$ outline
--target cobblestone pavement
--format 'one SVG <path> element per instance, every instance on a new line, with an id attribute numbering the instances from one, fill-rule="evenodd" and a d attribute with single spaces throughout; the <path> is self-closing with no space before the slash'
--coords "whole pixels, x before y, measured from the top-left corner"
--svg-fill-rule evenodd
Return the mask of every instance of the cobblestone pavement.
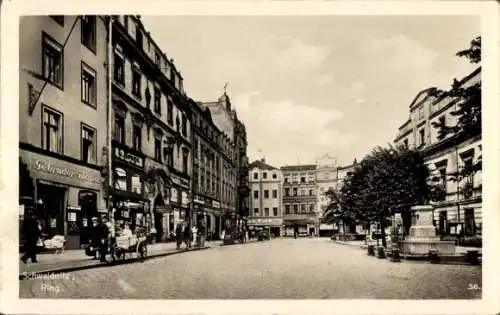
<path id="1" fill-rule="evenodd" d="M 348 246 L 337 244 L 325 239 L 276 239 L 270 241 L 223 247 L 154 259 L 139 263 L 84 270 L 60 275 L 58 280 L 27 279 L 20 281 L 20 298 L 40 297 L 53 298 L 116 298 L 211 299 L 324 299 L 337 298 L 428 299 L 460 299 L 481 298 L 481 266 L 431 264 L 427 262 L 404 261 L 396 263 L 367 256 L 364 251 Z"/>

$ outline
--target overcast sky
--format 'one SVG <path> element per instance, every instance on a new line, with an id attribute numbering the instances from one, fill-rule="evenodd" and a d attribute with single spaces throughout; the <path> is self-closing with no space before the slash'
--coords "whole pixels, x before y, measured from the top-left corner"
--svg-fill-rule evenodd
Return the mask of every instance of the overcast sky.
<path id="1" fill-rule="evenodd" d="M 350 164 L 355 157 L 359 160 L 375 146 L 392 142 L 400 125 L 408 118 L 408 106 L 418 92 L 432 86 L 444 88 L 450 85 L 453 78 L 466 76 L 473 68 L 465 59 L 454 57 L 457 51 L 468 47 L 470 40 L 480 33 L 479 19 L 472 17 L 419 16 L 411 17 L 378 16 L 278 17 L 253 16 L 229 17 L 143 16 L 142 20 L 156 41 L 181 72 L 188 95 L 196 100 L 205 101 L 216 100 L 223 92 L 224 82 L 229 82 L 228 93 L 239 117 L 247 125 L 248 153 L 251 160 L 265 156 L 267 162 L 277 167 L 285 165 L 314 163 L 316 159 L 326 153 L 337 157 L 340 165 Z"/>

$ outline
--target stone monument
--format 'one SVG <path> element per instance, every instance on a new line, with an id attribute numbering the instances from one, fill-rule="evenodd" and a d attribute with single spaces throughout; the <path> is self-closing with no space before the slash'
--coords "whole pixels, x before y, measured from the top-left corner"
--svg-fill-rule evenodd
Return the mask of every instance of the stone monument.
<path id="1" fill-rule="evenodd" d="M 453 241 L 441 241 L 439 236 L 437 234 L 436 228 L 433 224 L 433 205 L 418 205 L 412 207 L 411 210 L 413 214 L 412 219 L 412 224 L 409 231 L 409 236 L 402 242 L 402 252 L 403 256 L 424 256 L 428 255 L 430 250 L 435 250 L 442 255 L 455 255 L 455 245 Z"/>

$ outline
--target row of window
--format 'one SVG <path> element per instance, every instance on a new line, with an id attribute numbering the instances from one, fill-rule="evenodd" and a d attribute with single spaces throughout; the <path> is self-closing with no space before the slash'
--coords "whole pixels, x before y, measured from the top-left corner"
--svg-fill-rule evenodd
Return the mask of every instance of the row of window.
<path id="1" fill-rule="evenodd" d="M 42 72 L 44 79 L 48 82 L 61 89 L 64 87 L 64 47 L 53 38 L 44 32 L 42 32 Z M 81 60 L 81 101 L 93 107 L 97 107 L 97 72 L 90 66 Z M 82 43 L 87 47 L 93 43 L 95 52 L 95 17 L 88 17 L 82 17 Z"/>
<path id="2" fill-rule="evenodd" d="M 295 187 L 291 189 L 289 188 L 285 188 L 285 196 L 298 196 L 300 192 L 300 196 L 314 196 L 315 194 L 315 193 L 314 189 L 308 189 L 310 190 L 304 189 L 297 190 L 299 189 Z M 307 194 L 308 193 L 310 194 Z"/>
<path id="3" fill-rule="evenodd" d="M 315 212 L 315 204 L 300 204 L 300 208 L 298 204 L 293 204 L 292 206 L 288 204 L 284 204 L 285 210 L 285 214 L 310 214 Z"/>
<path id="4" fill-rule="evenodd" d="M 172 168 L 174 167 L 173 160 L 173 148 L 165 147 L 163 144 L 163 133 L 157 128 L 154 133 L 154 159 L 159 162 L 163 163 Z M 119 143 L 126 145 L 126 134 L 125 117 L 117 113 L 115 114 L 114 127 L 114 134 L 113 138 Z M 133 122 L 132 127 L 132 148 L 137 151 L 142 152 L 142 131 L 143 127 L 139 124 Z M 182 170 L 184 173 L 188 173 L 189 157 L 189 150 L 185 148 L 180 149 L 178 150 L 182 151 Z"/>
<path id="5" fill-rule="evenodd" d="M 259 178 L 259 174 L 258 172 L 254 172 L 253 175 L 253 179 L 256 180 Z M 262 179 L 266 179 L 268 178 L 267 173 L 268 172 L 262 172 Z M 277 179 L 277 175 L 276 173 L 272 173 L 272 179 Z"/>
<path id="6" fill-rule="evenodd" d="M 301 177 L 300 179 L 300 183 L 299 180 L 296 178 L 292 178 L 290 181 L 289 177 L 285 177 L 284 180 L 285 183 L 299 183 L 303 184 L 310 183 L 314 183 L 315 181 L 314 177 L 309 177 L 307 181 L 306 182 L 306 177 Z"/>
<path id="7" fill-rule="evenodd" d="M 183 93 L 183 87 L 181 78 L 177 75 L 174 68 L 167 59 L 162 53 L 158 47 L 153 43 L 154 47 L 154 54 L 149 54 L 151 51 L 152 41 L 147 39 L 147 51 L 150 57 L 158 67 L 164 74 L 173 84 L 177 90 Z M 135 40 L 136 44 L 141 50 L 145 51 L 144 38 L 144 34 L 141 28 L 139 23 L 135 23 Z M 123 25 L 125 29 L 129 32 L 129 16 L 125 15 L 123 18 Z"/>
<path id="8" fill-rule="evenodd" d="M 269 193 L 270 191 L 266 189 L 265 191 L 264 189 L 264 199 L 269 199 L 270 197 Z M 278 194 L 276 189 L 273 189 L 272 192 L 272 198 L 275 199 L 276 199 Z M 254 199 L 258 199 L 259 197 L 259 191 L 257 190 L 256 189 L 253 193 Z"/>
<path id="9" fill-rule="evenodd" d="M 264 213 L 263 211 L 262 216 L 270 217 L 270 209 L 266 207 L 265 209 L 264 207 Z M 277 206 L 272 208 L 273 212 L 273 216 L 275 216 L 275 217 L 279 215 Z M 260 209 L 258 208 L 254 208 L 254 216 L 259 216 L 260 214 Z"/>
<path id="10" fill-rule="evenodd" d="M 64 152 L 63 130 L 63 114 L 53 109 L 43 105 L 42 110 L 42 148 L 48 151 L 61 154 Z M 81 125 L 81 161 L 87 163 L 96 164 L 97 150 L 97 130 L 82 122 Z"/>
<path id="11" fill-rule="evenodd" d="M 416 146 L 419 147 L 425 146 L 427 141 L 426 140 L 426 130 L 425 126 L 421 128 L 419 128 L 417 133 L 417 137 L 416 142 L 417 140 Z M 440 125 L 445 125 L 446 123 L 446 115 L 442 115 L 443 116 L 439 117 L 438 122 Z M 409 142 L 408 138 L 407 138 L 403 140 L 403 145 L 407 147 L 409 147 Z"/>
<path id="12" fill-rule="evenodd" d="M 203 117 L 194 113 L 193 116 L 193 122 L 204 134 L 206 136 L 217 145 L 224 154 L 234 160 L 234 157 L 232 147 L 229 141 L 216 127 L 211 125 L 208 121 L 205 121 Z M 198 143 L 196 141 L 196 147 L 198 147 Z M 203 150 L 202 146 L 200 150 Z"/>
<path id="13" fill-rule="evenodd" d="M 123 87 L 126 87 L 125 74 L 125 59 L 120 47 L 117 46 L 114 53 L 114 80 Z M 141 100 L 143 96 L 141 84 L 142 80 L 142 73 L 137 64 L 131 62 L 131 70 L 132 76 L 131 80 L 132 94 L 136 97 Z M 153 93 L 154 112 L 161 116 L 162 112 L 162 94 L 159 88 L 155 87 Z M 174 106 L 172 98 L 169 95 L 166 99 L 167 107 L 167 116 L 166 114 L 167 123 L 174 128 Z M 182 112 L 181 118 L 177 117 L 175 123 L 177 130 L 181 132 L 184 137 L 187 137 L 187 116 Z M 148 88 L 147 88 L 144 95 L 147 107 L 150 108 L 151 95 Z"/>

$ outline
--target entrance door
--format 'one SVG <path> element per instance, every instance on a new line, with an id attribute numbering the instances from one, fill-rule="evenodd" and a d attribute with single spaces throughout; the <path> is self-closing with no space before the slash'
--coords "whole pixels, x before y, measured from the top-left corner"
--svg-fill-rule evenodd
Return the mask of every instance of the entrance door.
<path id="1" fill-rule="evenodd" d="M 156 236 L 156 241 L 161 243 L 164 232 L 163 234 L 163 214 L 161 213 L 156 213 L 154 214 L 155 218 L 155 228 L 157 233 Z"/>
<path id="2" fill-rule="evenodd" d="M 474 213 L 474 209 L 470 208 L 466 208 L 468 209 L 465 209 L 465 235 L 474 235 L 475 233 L 475 224 Z"/>
<path id="3" fill-rule="evenodd" d="M 444 235 L 447 234 L 447 229 L 448 231 L 447 224 L 447 212 L 445 211 L 441 211 L 439 214 L 439 231 L 440 235 Z"/>
<path id="4" fill-rule="evenodd" d="M 99 217 L 97 206 L 97 195 L 95 192 L 87 191 L 79 191 L 79 204 L 82 210 L 76 214 L 76 224 L 68 225 L 72 229 L 68 228 L 68 235 L 79 236 L 79 246 L 83 245 L 88 244 L 92 236 L 92 217 Z M 86 222 L 84 225 L 84 220 Z"/>
<path id="5" fill-rule="evenodd" d="M 50 237 L 54 235 L 64 235 L 64 205 L 65 189 L 59 187 L 48 185 L 42 184 L 38 185 L 37 197 L 42 200 L 43 206 L 42 204 L 45 219 L 46 223 L 44 232 L 48 234 Z"/>

